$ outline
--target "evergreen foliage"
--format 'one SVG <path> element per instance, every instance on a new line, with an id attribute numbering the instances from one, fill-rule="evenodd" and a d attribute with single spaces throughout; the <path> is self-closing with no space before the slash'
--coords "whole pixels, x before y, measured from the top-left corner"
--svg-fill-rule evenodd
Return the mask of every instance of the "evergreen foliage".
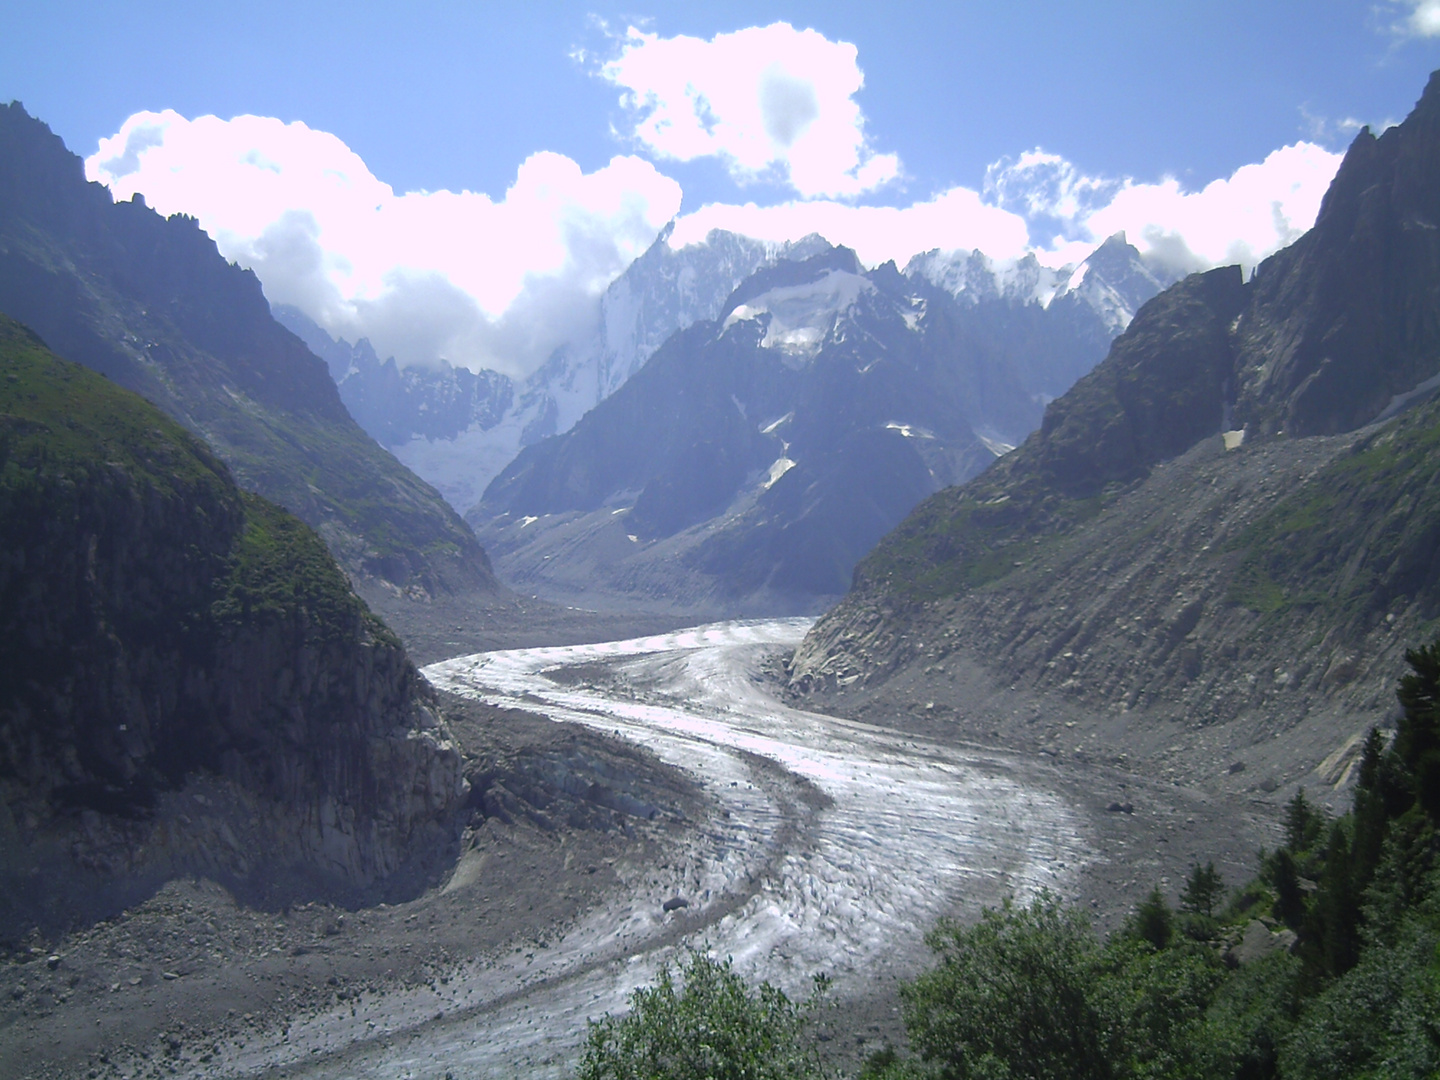
<path id="1" fill-rule="evenodd" d="M 1224 888 L 1223 878 L 1211 861 L 1202 867 L 1197 862 L 1193 867 L 1180 896 L 1180 909 L 1187 914 L 1211 918 L 1223 896 Z"/>
<path id="2" fill-rule="evenodd" d="M 577 1074 L 580 1080 L 806 1080 L 826 1075 L 813 1044 L 803 1038 L 807 1022 L 823 996 L 827 984 L 820 978 L 810 1001 L 797 1004 L 767 982 L 751 994 L 728 960 L 718 962 L 694 951 L 679 965 L 680 987 L 669 969 L 663 969 L 655 985 L 638 989 L 629 996 L 630 1012 L 591 1023 Z"/>

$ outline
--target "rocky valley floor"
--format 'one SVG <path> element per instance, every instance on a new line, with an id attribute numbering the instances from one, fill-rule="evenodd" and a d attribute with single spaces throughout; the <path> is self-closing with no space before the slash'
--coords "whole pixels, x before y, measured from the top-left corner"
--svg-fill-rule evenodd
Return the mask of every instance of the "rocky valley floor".
<path id="1" fill-rule="evenodd" d="M 0 1074 L 34 1078 L 297 1075 L 478 1076 L 493 1072 L 485 1042 L 508 1045 L 535 1075 L 556 1075 L 583 1034 L 584 1018 L 621 1005 L 626 990 L 685 944 L 718 947 L 746 971 L 800 993 L 811 970 L 837 972 L 837 1009 L 826 1015 L 826 1045 L 840 1064 L 901 1037 L 895 985 L 926 962 L 920 934 L 940 914 L 968 915 L 1011 892 L 1052 887 L 1112 926 L 1153 883 L 1174 891 L 1191 862 L 1213 859 L 1232 883 L 1250 874 L 1256 847 L 1273 842 L 1275 807 L 1270 794 L 1214 791 L 1109 755 L 1049 752 L 975 725 L 955 725 L 916 703 L 870 727 L 779 711 L 767 725 L 725 718 L 726 702 L 754 705 L 779 697 L 785 647 L 732 642 L 727 665 L 707 668 L 701 642 L 675 635 L 626 651 L 597 646 L 552 649 L 533 661 L 543 678 L 444 702 L 466 754 L 478 810 L 454 873 L 410 903 L 349 912 L 317 904 L 276 912 L 246 910 L 208 881 L 176 881 L 136 909 L 58 941 L 32 941 L 0 967 Z M 731 747 L 726 766 L 676 767 L 687 745 L 655 741 L 678 707 L 685 724 L 728 723 L 698 732 L 697 747 Z M 455 624 L 449 611 L 420 644 L 421 658 L 436 659 Z M 910 783 L 915 806 L 882 807 L 868 791 L 901 788 Z M 880 747 L 847 777 L 834 770 L 850 747 Z M 571 642 L 594 638 L 596 616 L 587 613 L 568 629 Z M 1083 745 L 1088 733 L 1059 718 L 1054 726 Z M 997 698 L 976 713 L 996 719 Z"/>

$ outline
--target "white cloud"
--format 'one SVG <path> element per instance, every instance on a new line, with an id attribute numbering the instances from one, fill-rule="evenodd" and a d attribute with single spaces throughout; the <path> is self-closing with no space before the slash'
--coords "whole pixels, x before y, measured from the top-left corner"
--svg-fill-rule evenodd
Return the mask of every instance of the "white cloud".
<path id="1" fill-rule="evenodd" d="M 634 115 L 634 138 L 658 157 L 684 161 L 713 156 L 725 162 L 733 177 L 742 182 L 771 177 L 785 180 L 802 198 L 854 196 L 878 188 L 898 176 L 900 166 L 896 155 L 875 153 L 866 139 L 863 116 L 854 96 L 864 84 L 854 44 L 830 41 L 814 30 L 799 30 L 779 21 L 766 27 L 751 27 L 705 40 L 687 36 L 665 38 L 630 27 L 616 57 L 600 67 L 601 76 L 624 90 L 620 101 Z"/>
<path id="2" fill-rule="evenodd" d="M 1022 255 L 1029 245 L 1025 219 L 1007 210 L 984 204 L 976 191 L 957 187 L 925 202 L 901 208 L 852 205 L 825 200 L 790 202 L 772 206 L 711 204 L 679 219 L 669 242 L 676 248 L 702 240 L 713 229 L 723 229 L 778 243 L 817 232 L 831 242 L 853 248 L 862 262 L 872 266 L 893 259 L 902 267 L 912 254 L 937 248 L 948 250 L 980 249 L 998 259 Z"/>
<path id="3" fill-rule="evenodd" d="M 1233 263 L 1249 268 L 1298 238 L 1314 224 L 1324 195 L 1344 156 L 1312 143 L 1301 142 L 1273 151 L 1261 162 L 1240 167 L 1230 177 L 1217 179 L 1197 191 L 1187 191 L 1172 177 L 1153 183 L 1126 182 L 1108 203 L 1083 217 L 1084 228 L 1092 239 L 1123 230 L 1138 249 L 1179 271 Z"/>
<path id="4" fill-rule="evenodd" d="M 187 118 L 170 111 L 135 114 L 85 162 L 88 177 L 106 183 L 119 200 L 139 191 L 162 214 L 181 212 L 195 216 L 227 257 L 257 271 L 271 302 L 295 304 L 333 333 L 352 339 L 368 335 L 382 356 L 394 353 L 403 363 L 440 359 L 519 374 L 536 366 L 592 316 L 595 296 L 648 245 L 680 205 L 680 186 L 640 158 L 624 155 L 588 175 L 563 154 L 537 153 L 521 164 L 513 184 L 499 202 L 482 193 L 438 191 L 397 194 L 336 136 L 303 125 L 256 116 Z"/>
<path id="5" fill-rule="evenodd" d="M 1248 268 L 1290 243 L 1310 227 L 1342 156 L 1304 141 L 1273 152 L 1262 162 L 1245 166 L 1192 192 L 1170 176 L 1153 183 L 1089 177 L 1062 157 L 1037 149 L 994 163 L 987 171 L 984 195 L 958 186 L 929 200 L 898 208 L 847 205 L 832 201 L 796 201 L 774 206 L 711 204 L 680 219 L 670 242 L 677 247 L 702 240 L 712 228 L 726 229 L 772 241 L 794 240 L 813 232 L 854 249 L 868 266 L 893 258 L 902 267 L 912 255 L 928 250 L 979 250 L 1001 262 L 1031 252 L 1051 267 L 1082 259 L 1099 243 L 1120 230 L 1149 259 L 1181 273 L 1237 262 Z"/>
<path id="6" fill-rule="evenodd" d="M 598 294 L 643 250 L 681 205 L 680 186 L 637 157 L 618 157 L 589 175 L 562 154 L 540 153 L 525 160 L 502 200 L 471 192 L 394 193 L 335 135 L 262 117 L 188 119 L 170 112 L 136 114 L 86 162 L 87 173 L 123 199 L 138 191 L 160 212 L 196 216 L 226 256 L 256 271 L 272 301 L 297 305 L 338 337 L 370 337 L 379 353 L 417 364 L 444 359 L 523 375 L 592 327 Z M 1237 261 L 1248 267 L 1299 236 L 1311 224 L 1342 156 L 1301 141 L 1192 192 L 1170 177 L 1153 182 L 1087 176 L 1066 158 L 1037 148 L 989 167 L 982 192 L 958 186 L 906 207 L 858 206 L 831 198 L 800 198 L 772 206 L 711 204 L 679 219 L 670 242 L 677 247 L 701 240 L 716 227 L 771 241 L 795 240 L 812 232 L 853 248 L 868 266 L 892 259 L 901 265 L 923 250 L 979 250 L 1001 263 L 1032 251 L 1047 265 L 1078 261 L 1107 236 L 1121 230 L 1149 258 L 1181 272 Z M 816 123 L 807 90 L 779 82 L 764 115 L 772 138 L 799 146 Z M 823 119 L 826 95 L 815 91 Z"/>
<path id="7" fill-rule="evenodd" d="M 1394 31 L 1402 37 L 1417 37 L 1430 38 L 1440 36 L 1440 0 L 1401 0 L 1397 5 L 1405 14 L 1393 25 Z"/>

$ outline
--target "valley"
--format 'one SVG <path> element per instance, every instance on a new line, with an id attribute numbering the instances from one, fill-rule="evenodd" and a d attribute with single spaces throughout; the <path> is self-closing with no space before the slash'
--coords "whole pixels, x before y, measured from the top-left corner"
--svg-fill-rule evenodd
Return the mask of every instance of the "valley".
<path id="1" fill-rule="evenodd" d="M 803 997 L 813 973 L 834 979 L 836 1055 L 844 1062 L 897 1038 L 895 980 L 912 977 L 926 960 L 921 937 L 935 919 L 1048 888 L 1110 920 L 1148 882 L 1178 881 L 1193 861 L 1212 859 L 1235 879 L 1270 834 L 1269 812 L 1096 763 L 1069 764 L 792 709 L 779 701 L 778 666 L 810 624 L 793 620 L 710 625 L 625 641 L 495 652 L 434 663 L 424 673 L 446 696 L 448 721 L 468 754 L 484 746 L 483 731 L 536 747 L 558 741 L 579 746 L 594 771 L 598 742 L 614 776 L 635 778 L 618 833 L 562 824 L 557 805 L 526 819 L 546 798 L 508 778 L 527 811 L 485 813 L 445 886 L 406 904 L 354 913 L 305 906 L 256 922 L 210 886 L 177 882 L 149 904 L 161 923 L 199 928 L 206 942 L 171 948 L 184 956 L 118 958 L 115 943 L 145 911 L 57 946 L 59 995 L 19 968 L 26 991 L 10 998 L 10 1030 L 27 1033 L 16 1049 L 65 1036 L 69 1060 L 33 1076 L 69 1076 L 98 1066 L 101 1075 L 316 1076 L 564 1075 L 589 1017 L 623 1008 L 625 996 L 690 947 L 732 957 L 748 978 L 766 978 Z M 144 1000 L 141 1025 L 120 1035 L 135 998 Z M 291 991 L 288 1003 L 259 988 L 277 979 Z M 253 944 L 226 942 L 240 924 Z M 164 962 L 180 969 L 174 978 L 156 977 Z"/>
<path id="2" fill-rule="evenodd" d="M 469 1080 L 484 1077 L 698 1080 L 1327 1080 L 1440 1072 L 1440 70 L 1402 121 L 1307 120 L 1313 134 L 1193 191 L 1177 177 L 1091 176 L 1041 146 L 989 159 L 981 189 L 935 187 L 863 128 L 856 45 L 781 22 L 703 41 L 591 16 L 603 50 L 570 44 L 571 75 L 620 91 L 604 166 L 533 149 L 503 192 L 392 187 L 337 135 L 278 117 L 136 113 L 88 159 L 17 102 L 0 106 L 0 1076 L 22 1080 Z M 686 71 L 679 113 L 624 62 L 648 49 L 727 50 L 741 36 L 770 67 Z M 752 1004 L 789 1032 L 725 1045 Z M 695 1005 L 710 960 L 732 981 L 728 1005 Z M 798 75 L 785 65 L 824 54 L 839 82 Z M 744 110 L 696 88 L 741 85 Z"/>

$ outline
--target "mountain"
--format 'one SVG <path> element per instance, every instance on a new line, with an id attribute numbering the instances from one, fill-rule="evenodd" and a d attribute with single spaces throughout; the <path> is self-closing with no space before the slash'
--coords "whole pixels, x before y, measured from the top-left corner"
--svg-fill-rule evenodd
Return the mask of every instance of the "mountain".
<path id="1" fill-rule="evenodd" d="M 516 586 L 586 604 L 617 599 L 724 612 L 812 610 L 844 591 L 856 560 L 925 495 L 976 474 L 1039 423 L 1046 384 L 1090 347 L 1092 364 L 1108 342 L 1101 315 L 1091 308 L 1087 337 L 1059 328 L 1071 310 L 1012 296 L 961 300 L 926 273 L 902 274 L 890 263 L 866 273 L 849 249 L 826 247 L 805 260 L 777 260 L 744 279 L 715 315 L 673 335 L 640 370 L 564 435 L 529 446 L 495 479 L 468 518 Z"/>
<path id="2" fill-rule="evenodd" d="M 785 257 L 798 257 L 827 245 L 816 236 L 778 246 L 715 229 L 703 242 L 675 249 L 668 244 L 673 224 L 601 296 L 596 328 L 579 342 L 557 350 L 542 367 L 518 384 L 503 374 L 487 370 L 476 373 L 450 365 L 398 367 L 393 357 L 381 363 L 367 339 L 353 344 L 333 338 L 298 309 L 278 306 L 274 316 L 327 361 L 345 404 L 368 433 L 442 493 L 461 512 L 478 502 L 486 486 L 523 447 L 571 428 L 583 414 L 622 385 L 671 333 L 701 319 L 713 318 L 736 285 L 757 268 Z"/>
<path id="3" fill-rule="evenodd" d="M 1043 267 L 1032 253 L 1012 262 L 996 262 L 980 251 L 928 252 L 914 257 L 905 269 L 906 276 L 923 278 L 948 292 L 971 311 L 972 320 L 999 322 L 991 334 L 1007 336 L 1012 347 L 1012 362 L 1024 386 L 1047 402 L 1064 393 L 1104 355 L 1114 337 L 1125 330 L 1140 306 L 1176 280 L 1168 271 L 1145 262 L 1122 232 L 1111 236 L 1077 266 Z M 1014 313 L 1033 313 L 1038 307 L 1047 317 L 1019 325 Z"/>
<path id="4" fill-rule="evenodd" d="M 1440 77 L 1437 73 L 1407 121 L 1377 138 L 1365 129 L 1351 145 L 1311 231 L 1261 265 L 1248 284 L 1235 266 L 1188 278 L 1143 306 L 1104 362 L 1049 407 L 1039 431 L 980 478 L 932 496 L 860 562 L 846 600 L 817 624 L 793 659 L 792 686 L 797 694 L 868 701 L 947 700 L 962 669 L 971 684 L 1048 695 L 1046 711 L 1121 725 L 1133 748 L 1153 736 L 1241 787 L 1257 780 L 1243 771 L 1249 756 L 1293 782 L 1342 783 L 1365 728 L 1390 718 L 1405 649 L 1433 636 L 1440 611 L 1440 403 L 1440 134 Z M 1016 725 L 1001 719 L 993 730 L 1015 734 Z"/>
<path id="5" fill-rule="evenodd" d="M 703 242 L 672 248 L 673 224 L 601 296 L 598 327 L 579 343 L 559 349 L 543 367 L 519 384 L 494 371 L 471 372 L 450 365 L 398 367 L 393 358 L 381 362 L 368 342 L 337 341 L 296 308 L 276 307 L 275 317 L 327 361 L 347 407 L 367 432 L 463 511 L 477 504 L 490 481 L 524 448 L 544 437 L 569 431 L 582 415 L 622 386 L 674 332 L 715 317 L 733 290 L 756 270 L 783 261 L 801 261 L 830 247 L 819 235 L 784 244 L 768 243 L 716 229 Z M 994 323 L 990 333 L 1010 340 L 1013 363 L 1031 392 L 1048 402 L 1092 366 L 1142 303 L 1172 280 L 1144 262 L 1119 233 L 1078 266 L 1047 269 L 1030 256 L 1013 263 L 998 263 L 979 252 L 930 252 L 914 257 L 904 273 L 929 281 L 971 307 L 974 321 Z M 1026 317 L 1049 308 L 1046 319 Z"/>
<path id="6" fill-rule="evenodd" d="M 205 445 L 144 400 L 84 367 L 55 358 L 29 330 L 0 315 L 0 939 L 115 913 L 179 874 L 204 874 L 258 903 L 321 895 L 341 901 L 414 894 L 450 846 L 466 794 L 461 760 L 436 717 L 433 696 L 396 639 L 353 592 L 318 536 L 290 513 L 236 487 L 227 469 Z"/>
<path id="7" fill-rule="evenodd" d="M 193 219 L 178 215 L 164 220 L 137 199 L 116 205 L 104 187 L 84 181 L 82 164 L 47 127 L 13 104 L 0 109 L 0 310 L 32 326 L 54 349 L 149 399 L 216 449 L 241 485 L 281 504 L 317 529 L 348 573 L 372 595 L 493 594 L 497 589 L 485 555 L 464 523 L 436 493 L 370 439 L 349 416 L 323 363 L 272 318 L 255 275 L 226 262 Z"/>

